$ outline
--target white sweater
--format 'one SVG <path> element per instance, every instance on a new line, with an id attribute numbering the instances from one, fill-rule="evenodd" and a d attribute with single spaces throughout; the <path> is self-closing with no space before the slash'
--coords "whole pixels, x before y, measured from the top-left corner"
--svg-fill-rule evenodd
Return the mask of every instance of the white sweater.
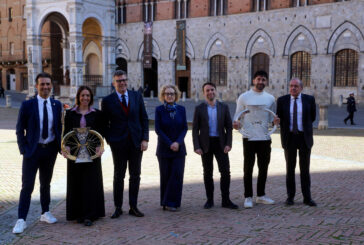
<path id="1" fill-rule="evenodd" d="M 275 97 L 270 94 L 264 91 L 262 92 L 256 92 L 252 89 L 250 89 L 250 90 L 240 95 L 237 101 L 237 105 L 236 110 L 234 117 L 234 121 L 236 118 L 237 114 L 243 110 L 248 109 L 248 106 L 255 105 L 259 105 L 272 111 L 275 112 L 276 108 Z M 267 117 L 264 122 L 263 125 L 268 125 L 268 123 L 272 122 L 274 118 L 272 114 L 268 113 L 267 112 Z M 250 140 L 270 140 L 270 136 L 265 139 L 260 139 L 256 138 Z M 244 137 L 246 137 L 245 134 Z"/>

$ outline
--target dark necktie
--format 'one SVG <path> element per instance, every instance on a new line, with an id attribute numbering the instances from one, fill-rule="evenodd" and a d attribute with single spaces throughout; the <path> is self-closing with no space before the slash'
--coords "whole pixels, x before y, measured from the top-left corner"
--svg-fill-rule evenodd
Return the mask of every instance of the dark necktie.
<path id="1" fill-rule="evenodd" d="M 47 139 L 48 137 L 48 119 L 47 104 L 47 100 L 44 101 L 43 112 L 43 122 L 42 137 L 43 139 Z"/>
<path id="2" fill-rule="evenodd" d="M 293 114 L 293 125 L 292 132 L 295 134 L 299 133 L 298 132 L 297 114 L 297 98 L 294 99 Z"/>
<path id="3" fill-rule="evenodd" d="M 122 96 L 121 94 L 122 102 L 123 106 L 127 107 L 126 98 L 124 94 Z"/>

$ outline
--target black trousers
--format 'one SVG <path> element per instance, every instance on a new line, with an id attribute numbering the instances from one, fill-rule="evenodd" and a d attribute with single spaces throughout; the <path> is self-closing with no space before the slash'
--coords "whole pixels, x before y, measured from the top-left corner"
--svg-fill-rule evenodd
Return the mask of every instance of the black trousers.
<path id="1" fill-rule="evenodd" d="M 20 194 L 19 204 L 18 211 L 18 218 L 26 220 L 27 215 L 29 210 L 31 199 L 31 195 L 33 191 L 35 182 L 36 175 L 39 168 L 40 194 L 40 199 L 42 211 L 42 214 L 49 211 L 50 197 L 50 183 L 52 178 L 54 165 L 56 160 L 57 154 L 57 145 L 55 141 L 44 147 L 38 144 L 37 148 L 35 152 L 32 157 L 28 158 L 24 157 L 23 159 L 22 172 L 22 188 Z"/>
<path id="2" fill-rule="evenodd" d="M 289 135 L 288 148 L 284 149 L 286 162 L 286 173 L 287 171 L 286 180 L 287 194 L 289 198 L 293 199 L 295 195 L 296 190 L 295 179 L 295 170 L 296 164 L 297 152 L 298 150 L 299 156 L 300 176 L 302 193 L 305 200 L 310 200 L 311 198 L 310 185 L 311 187 L 310 174 L 310 159 L 311 149 L 306 146 L 303 133 L 296 134 L 290 133 Z"/>
<path id="3" fill-rule="evenodd" d="M 113 158 L 114 166 L 113 193 L 114 199 L 114 203 L 115 207 L 122 207 L 123 201 L 124 180 L 127 166 L 129 171 L 129 205 L 132 207 L 137 207 L 137 203 L 140 181 L 141 168 L 142 152 L 140 147 L 135 147 L 131 140 L 127 140 L 126 142 L 110 143 Z"/>
<path id="4" fill-rule="evenodd" d="M 213 203 L 214 184 L 213 179 L 213 156 L 215 156 L 221 176 L 220 181 L 220 186 L 222 198 L 222 203 L 230 201 L 229 195 L 230 181 L 230 166 L 228 154 L 224 153 L 220 146 L 219 137 L 210 137 L 209 142 L 209 149 L 207 153 L 202 154 L 202 158 L 204 177 L 204 181 L 207 199 Z"/>
<path id="5" fill-rule="evenodd" d="M 350 119 L 351 124 L 354 124 L 353 117 L 354 119 L 354 111 L 350 112 L 349 111 L 349 115 L 344 119 L 345 122 Z"/>
<path id="6" fill-rule="evenodd" d="M 261 141 L 250 141 L 246 138 L 243 139 L 244 157 L 244 186 L 245 190 L 244 197 L 253 197 L 252 175 L 255 162 L 255 154 L 257 157 L 257 161 L 259 172 L 258 171 L 257 192 L 257 196 L 265 196 L 265 187 L 267 176 L 268 166 L 270 162 L 271 146 L 271 140 Z"/>

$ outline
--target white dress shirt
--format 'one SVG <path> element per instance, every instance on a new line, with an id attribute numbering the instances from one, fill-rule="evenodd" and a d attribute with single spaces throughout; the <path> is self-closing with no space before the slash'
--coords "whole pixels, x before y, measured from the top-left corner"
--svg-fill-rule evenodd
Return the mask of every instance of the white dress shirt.
<path id="1" fill-rule="evenodd" d="M 126 103 L 127 107 L 129 103 L 128 95 L 128 91 L 126 90 L 125 94 L 124 92 Z M 121 102 L 122 102 L 122 94 L 116 91 L 117 94 Z"/>
<path id="2" fill-rule="evenodd" d="M 40 134 L 39 143 L 44 144 L 46 144 L 52 142 L 55 138 L 55 136 L 53 126 L 53 115 L 51 101 L 49 97 L 47 99 L 44 99 L 38 95 L 37 96 L 38 103 L 40 130 Z M 43 123 L 43 119 L 44 117 L 43 112 L 44 102 L 45 100 L 47 101 L 46 108 L 47 106 L 48 120 L 48 138 L 44 139 L 42 137 Z"/>
<path id="3" fill-rule="evenodd" d="M 297 119 L 298 131 L 299 131 L 303 132 L 302 115 L 302 105 L 301 92 L 298 96 L 296 101 L 297 105 Z M 291 96 L 290 99 L 290 130 L 292 133 L 293 129 L 293 125 L 294 103 L 295 97 Z"/>

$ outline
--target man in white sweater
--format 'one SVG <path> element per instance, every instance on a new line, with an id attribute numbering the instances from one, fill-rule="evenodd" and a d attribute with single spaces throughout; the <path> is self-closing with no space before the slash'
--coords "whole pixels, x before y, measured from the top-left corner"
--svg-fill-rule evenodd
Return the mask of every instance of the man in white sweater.
<path id="1" fill-rule="evenodd" d="M 263 127 L 256 127 L 266 132 L 263 134 L 254 134 L 254 132 L 243 134 L 244 162 L 244 181 L 245 195 L 244 208 L 253 208 L 253 198 L 252 176 L 255 159 L 255 154 L 257 157 L 257 162 L 259 171 L 258 175 L 256 203 L 269 204 L 274 204 L 273 200 L 265 195 L 265 187 L 267 176 L 268 166 L 270 161 L 271 145 L 271 139 L 269 135 L 267 135 L 268 131 L 267 125 L 273 121 L 275 125 L 279 124 L 279 117 L 274 117 L 268 112 L 264 112 L 262 118 L 256 118 L 258 114 L 251 113 L 247 111 L 245 117 L 250 117 L 249 120 L 253 124 L 258 123 Z M 239 96 L 237 102 L 237 106 L 234 118 L 233 126 L 236 130 L 241 128 L 240 121 L 236 119 L 237 115 L 242 111 L 251 108 L 255 106 L 275 111 L 275 98 L 270 94 L 264 91 L 265 86 L 267 85 L 268 77 L 267 73 L 264 71 L 258 71 L 254 74 L 253 81 L 253 88 Z M 243 125 L 244 132 L 248 132 L 252 130 L 246 127 L 250 125 Z"/>

